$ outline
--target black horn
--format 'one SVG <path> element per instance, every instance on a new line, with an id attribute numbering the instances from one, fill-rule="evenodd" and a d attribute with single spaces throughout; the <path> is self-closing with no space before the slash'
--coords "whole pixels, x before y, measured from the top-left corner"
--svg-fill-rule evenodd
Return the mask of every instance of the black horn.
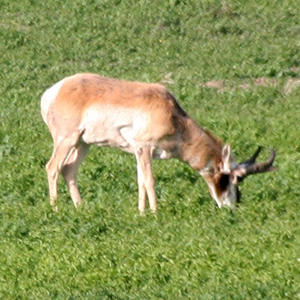
<path id="1" fill-rule="evenodd" d="M 247 170 L 247 175 L 258 173 L 268 172 L 270 171 L 274 171 L 275 169 L 272 164 L 273 164 L 276 154 L 274 150 L 272 149 L 270 149 L 271 154 L 267 161 L 266 161 L 262 163 L 254 163 L 250 165 L 246 168 Z"/>
<path id="2" fill-rule="evenodd" d="M 271 153 L 268 159 L 264 162 L 260 163 L 256 163 L 256 159 L 261 151 L 261 147 L 259 147 L 251 158 L 239 164 L 237 167 L 234 171 L 237 177 L 241 180 L 248 176 L 252 174 L 262 173 L 276 170 L 276 169 L 273 165 L 274 160 L 276 155 L 275 151 L 273 149 L 269 149 Z"/>
<path id="3" fill-rule="evenodd" d="M 261 151 L 262 147 L 260 145 L 258 148 L 252 156 L 251 158 L 244 161 L 239 164 L 239 166 L 247 168 L 245 167 L 247 167 L 255 163 L 256 159 Z"/>

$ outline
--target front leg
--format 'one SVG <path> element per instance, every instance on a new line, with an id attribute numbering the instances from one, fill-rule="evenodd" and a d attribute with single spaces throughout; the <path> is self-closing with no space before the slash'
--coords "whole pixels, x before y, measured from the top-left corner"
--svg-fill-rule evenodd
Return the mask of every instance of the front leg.
<path id="1" fill-rule="evenodd" d="M 138 188 L 138 208 L 141 214 L 145 211 L 146 205 L 146 188 L 144 182 L 144 178 L 139 163 L 137 163 L 137 170 Z"/>
<path id="2" fill-rule="evenodd" d="M 145 198 L 146 198 L 145 194 L 147 193 L 149 204 L 151 211 L 155 213 L 157 209 L 156 198 L 154 187 L 154 180 L 151 163 L 153 149 L 149 146 L 138 147 L 135 152 L 137 161 L 138 169 L 139 193 L 139 207 L 140 211 L 145 209 Z"/>

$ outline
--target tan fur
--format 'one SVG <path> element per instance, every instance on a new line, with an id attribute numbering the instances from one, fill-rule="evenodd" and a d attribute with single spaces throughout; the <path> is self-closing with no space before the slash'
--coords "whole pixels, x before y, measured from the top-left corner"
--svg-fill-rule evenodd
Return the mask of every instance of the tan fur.
<path id="1" fill-rule="evenodd" d="M 145 200 L 147 195 L 152 210 L 156 212 L 156 201 L 154 189 L 154 181 L 151 169 L 151 157 L 163 159 L 168 158 L 178 158 L 186 162 L 194 169 L 200 172 L 208 182 L 214 184 L 214 178 L 219 171 L 222 163 L 222 143 L 209 132 L 201 128 L 187 115 L 163 85 L 135 82 L 131 82 L 102 77 L 95 74 L 78 74 L 65 79 L 60 88 L 53 88 L 46 91 L 42 98 L 42 113 L 54 140 L 54 150 L 51 158 L 47 165 L 47 170 L 51 201 L 53 205 L 57 195 L 57 183 L 58 173 L 62 171 L 69 188 L 72 199 L 76 207 L 81 201 L 80 195 L 76 185 L 76 176 L 77 170 L 87 151 L 89 144 L 117 147 L 136 155 L 139 187 L 139 208 L 141 212 L 145 209 Z"/>
<path id="2" fill-rule="evenodd" d="M 56 111 L 65 118 L 69 116 L 72 118 L 72 125 L 76 126 L 80 123 L 82 116 L 87 109 L 94 105 L 99 105 L 103 106 L 107 105 L 129 109 L 136 109 L 141 112 L 146 111 L 151 118 L 152 122 L 154 122 L 159 126 L 156 131 L 157 135 L 155 138 L 159 138 L 159 135 L 164 135 L 167 133 L 171 133 L 174 128 L 170 121 L 173 103 L 167 99 L 167 92 L 165 88 L 157 84 L 147 84 L 135 82 L 129 82 L 113 79 L 101 77 L 93 74 L 79 74 L 66 80 L 53 104 Z M 151 131 L 150 127 L 146 129 Z"/>

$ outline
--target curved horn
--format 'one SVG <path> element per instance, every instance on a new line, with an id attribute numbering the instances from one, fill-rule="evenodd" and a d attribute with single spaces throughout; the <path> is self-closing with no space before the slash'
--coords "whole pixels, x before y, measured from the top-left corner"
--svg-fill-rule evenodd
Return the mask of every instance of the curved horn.
<path id="1" fill-rule="evenodd" d="M 258 148 L 252 156 L 251 158 L 240 163 L 239 162 L 239 166 L 246 167 L 247 167 L 255 163 L 256 159 L 258 156 L 262 148 L 260 145 Z"/>
<path id="2" fill-rule="evenodd" d="M 264 162 L 260 163 L 256 163 L 255 161 L 261 150 L 260 146 L 258 149 L 251 158 L 243 162 L 237 166 L 237 167 L 234 171 L 235 175 L 241 179 L 242 179 L 252 174 L 262 173 L 265 172 L 274 171 L 276 168 L 272 165 L 274 161 L 276 154 L 274 150 L 270 149 L 271 154 L 270 155 L 268 159 Z"/>

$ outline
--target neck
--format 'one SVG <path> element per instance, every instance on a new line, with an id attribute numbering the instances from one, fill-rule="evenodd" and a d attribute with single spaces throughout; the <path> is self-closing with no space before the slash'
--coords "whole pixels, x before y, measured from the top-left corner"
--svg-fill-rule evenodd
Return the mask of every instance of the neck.
<path id="1" fill-rule="evenodd" d="M 184 131 L 182 135 L 182 140 L 180 152 L 180 158 L 184 161 L 188 163 L 192 168 L 198 171 L 203 173 L 208 172 L 213 172 L 217 167 L 222 160 L 222 143 L 209 132 L 203 129 L 195 122 L 191 118 L 186 118 L 185 122 Z"/>

